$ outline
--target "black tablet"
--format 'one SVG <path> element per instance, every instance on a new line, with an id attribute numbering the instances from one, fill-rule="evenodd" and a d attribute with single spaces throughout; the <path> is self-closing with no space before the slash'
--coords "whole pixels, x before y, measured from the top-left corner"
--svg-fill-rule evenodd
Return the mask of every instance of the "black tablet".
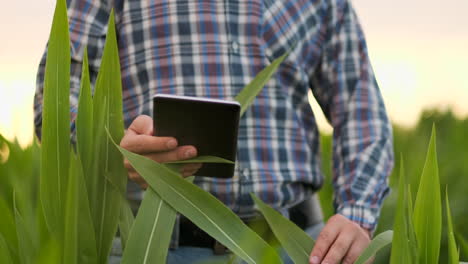
<path id="1" fill-rule="evenodd" d="M 153 99 L 153 115 L 155 136 L 167 136 L 176 138 L 179 146 L 188 145 L 192 145 L 196 147 L 198 152 L 198 156 L 202 156 L 206 155 L 215 156 L 230 160 L 235 162 L 237 149 L 237 138 L 240 113 L 241 108 L 239 102 L 206 98 L 160 94 L 156 94 Z M 199 176 L 223 178 L 229 178 L 233 176 L 234 172 L 234 164 L 205 163 L 202 167 L 195 175 Z"/>

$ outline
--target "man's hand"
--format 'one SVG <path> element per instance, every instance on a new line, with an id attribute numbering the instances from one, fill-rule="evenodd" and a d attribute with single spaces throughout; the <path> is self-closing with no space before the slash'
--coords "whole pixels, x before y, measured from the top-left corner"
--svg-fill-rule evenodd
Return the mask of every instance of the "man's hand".
<path id="1" fill-rule="evenodd" d="M 157 137 L 153 136 L 153 121 L 151 117 L 145 115 L 141 115 L 134 120 L 126 132 L 120 143 L 120 146 L 130 151 L 147 157 L 157 162 L 162 163 L 183 160 L 192 158 L 197 155 L 197 149 L 193 146 L 178 146 L 178 143 L 176 139 L 171 137 Z M 136 171 L 126 158 L 124 162 L 125 167 L 128 171 L 129 179 L 139 184 L 144 190 L 148 186 L 146 182 Z M 195 164 L 185 164 L 181 167 L 180 171 L 183 176 L 187 177 L 192 175 L 201 168 L 201 164 L 197 163 Z"/>
<path id="2" fill-rule="evenodd" d="M 341 215 L 337 214 L 331 217 L 320 234 L 311 253 L 309 262 L 312 264 L 339 264 L 337 263 L 349 264 L 354 263 L 367 246 L 370 244 L 370 236 L 369 232 L 362 228 L 357 224 Z"/>

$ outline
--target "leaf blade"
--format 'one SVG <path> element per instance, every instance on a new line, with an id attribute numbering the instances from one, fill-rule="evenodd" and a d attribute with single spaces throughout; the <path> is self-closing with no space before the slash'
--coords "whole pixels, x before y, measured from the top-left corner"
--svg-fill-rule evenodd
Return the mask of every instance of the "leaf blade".
<path id="1" fill-rule="evenodd" d="M 26 264 L 33 263 L 33 260 L 38 251 L 38 248 L 33 239 L 31 235 L 31 231 L 29 229 L 20 213 L 16 206 L 15 196 L 14 198 L 14 205 L 15 221 L 17 233 L 18 241 L 18 248 L 19 256 L 21 263 Z"/>
<path id="2" fill-rule="evenodd" d="M 456 233 L 455 235 L 460 247 L 460 252 L 462 256 L 466 256 L 468 258 L 468 242 L 460 233 Z M 466 259 L 464 260 L 468 260 L 468 259 Z"/>
<path id="3" fill-rule="evenodd" d="M 273 61 L 270 65 L 265 68 L 247 85 L 243 89 L 236 97 L 235 100 L 239 102 L 241 106 L 240 116 L 242 116 L 249 107 L 253 102 L 255 98 L 260 92 L 276 71 L 280 65 L 288 55 L 288 53 L 286 53 L 281 56 Z"/>
<path id="4" fill-rule="evenodd" d="M 89 199 L 85 181 L 84 176 L 82 165 L 79 156 L 77 158 L 77 174 L 78 202 L 78 230 L 81 230 L 78 234 L 78 263 L 90 263 L 88 264 L 98 263 L 97 246 L 95 236 L 95 230 L 93 224 L 93 220 L 91 214 Z"/>
<path id="5" fill-rule="evenodd" d="M 88 54 L 86 47 L 85 49 L 83 57 L 81 83 L 78 107 L 78 111 L 76 121 L 77 150 L 79 156 L 85 172 L 89 172 L 91 170 L 92 162 L 94 157 L 93 148 L 94 143 L 93 134 L 93 101 L 91 91 L 90 79 L 89 75 Z M 86 173 L 86 176 L 91 176 L 91 173 Z"/>
<path id="6" fill-rule="evenodd" d="M 18 241 L 16 226 L 14 216 L 4 199 L 0 197 L 0 212 L 2 212 L 2 217 L 0 217 L 0 234 L 5 241 L 5 243 L 9 248 L 12 253 L 15 257 L 18 256 L 18 247 L 17 249 Z"/>
<path id="7" fill-rule="evenodd" d="M 66 181 L 68 177 L 70 140 L 69 138 L 70 130 L 70 115 L 69 90 L 70 80 L 69 78 L 71 57 L 70 52 L 70 41 L 68 33 L 68 24 L 66 4 L 65 0 L 58 0 L 56 6 L 52 27 L 49 40 L 45 71 L 43 112 L 42 117 L 43 121 L 42 126 L 42 152 L 40 180 L 40 196 L 46 221 L 48 227 L 59 240 L 63 241 L 63 225 L 62 221 L 64 212 L 65 200 Z"/>
<path id="8" fill-rule="evenodd" d="M 78 231 L 77 227 L 78 223 L 78 194 L 77 177 L 78 161 L 72 150 L 70 157 L 71 157 L 70 168 L 67 190 L 66 205 L 64 217 L 65 230 L 64 231 L 64 241 L 63 256 L 62 261 L 72 264 L 76 264 L 78 255 L 77 249 L 78 245 Z"/>
<path id="9" fill-rule="evenodd" d="M 417 263 L 417 244 L 414 232 L 413 222 L 411 217 L 413 212 L 412 212 L 411 198 L 409 192 L 410 188 L 407 184 L 408 179 L 405 174 L 403 157 L 401 159 L 400 164 L 399 189 L 394 225 L 394 236 L 392 244 L 390 264 L 411 263 Z"/>
<path id="10" fill-rule="evenodd" d="M 381 249 L 386 246 L 392 243 L 393 234 L 393 230 L 388 230 L 378 235 L 373 239 L 369 245 L 360 256 L 356 261 L 355 264 L 363 264 L 373 256 Z"/>
<path id="11" fill-rule="evenodd" d="M 303 263 L 308 264 L 310 253 L 311 253 L 315 243 L 312 238 L 305 233 L 305 232 L 279 213 L 270 207 L 253 194 L 251 196 L 257 206 L 267 221 L 271 229 L 292 260 L 297 264 Z"/>
<path id="12" fill-rule="evenodd" d="M 122 194 L 121 199 L 122 199 L 121 203 L 121 207 L 119 223 L 120 236 L 121 238 L 122 250 L 123 252 L 126 246 L 135 218 L 128 202 L 124 196 Z"/>
<path id="13" fill-rule="evenodd" d="M 106 127 L 109 132 L 116 140 L 120 141 L 124 134 L 121 78 L 120 65 L 115 24 L 114 11 L 112 10 L 109 18 L 107 35 L 100 70 L 98 74 L 93 102 L 93 107 L 94 151 L 95 157 L 93 162 L 92 177 L 88 177 L 87 185 L 91 203 L 90 206 L 96 235 L 97 251 L 100 264 L 106 262 L 112 246 L 112 242 L 118 227 L 121 208 L 121 193 L 125 193 L 127 178 L 127 173 L 123 165 L 123 160 L 121 155 L 118 150 L 114 148 L 106 134 Z"/>
<path id="14" fill-rule="evenodd" d="M 434 264 L 438 264 L 442 226 L 441 199 L 436 147 L 436 135 L 435 126 L 433 126 L 432 133 L 430 141 L 423 171 L 421 176 L 419 188 L 414 206 L 413 221 L 415 228 L 415 232 L 418 243 L 418 254 L 420 263 Z"/>
<path id="15" fill-rule="evenodd" d="M 451 213 L 448 196 L 448 186 L 446 189 L 446 211 L 447 223 L 448 231 L 447 229 L 448 243 L 448 262 L 446 263 L 453 264 L 458 264 L 459 262 L 459 254 L 457 248 L 453 227 Z"/>
<path id="16" fill-rule="evenodd" d="M 10 254 L 9 248 L 6 241 L 3 237 L 1 233 L 0 234 L 0 263 L 8 264 L 12 264 L 14 263 Z"/>
<path id="17" fill-rule="evenodd" d="M 122 264 L 131 263 L 165 263 L 172 232 L 176 217 L 176 211 L 160 198 L 158 194 L 153 189 L 148 188 L 135 221 L 135 224 L 131 231 L 128 242 L 128 248 L 124 251 L 122 259 Z"/>

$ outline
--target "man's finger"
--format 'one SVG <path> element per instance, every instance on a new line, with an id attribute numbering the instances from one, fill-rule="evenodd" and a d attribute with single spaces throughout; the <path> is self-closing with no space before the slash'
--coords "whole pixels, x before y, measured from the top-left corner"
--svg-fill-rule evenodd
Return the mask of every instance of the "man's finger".
<path id="1" fill-rule="evenodd" d="M 355 230 L 347 230 L 345 227 L 340 233 L 337 238 L 333 243 L 327 253 L 323 261 L 323 263 L 335 264 L 341 263 L 341 260 L 345 257 L 353 242 L 356 236 L 356 234 Z"/>
<path id="2" fill-rule="evenodd" d="M 159 163 L 164 163 L 178 161 L 193 158 L 197 156 L 197 151 L 195 147 L 191 146 L 182 146 L 170 151 L 165 152 L 153 153 L 146 154 L 145 156 Z"/>
<path id="3" fill-rule="evenodd" d="M 134 119 L 134 120 L 129 127 L 127 131 L 127 133 L 135 135 L 147 135 L 152 136 L 154 131 L 153 130 L 153 119 L 150 117 L 146 115 L 141 115 Z"/>
<path id="4" fill-rule="evenodd" d="M 132 165 L 129 161 L 129 160 L 125 158 L 124 161 L 124 166 L 128 173 L 132 172 L 136 172 L 135 168 Z"/>
<path id="5" fill-rule="evenodd" d="M 177 139 L 170 137 L 157 137 L 145 135 L 134 135 L 130 136 L 125 136 L 122 140 L 120 144 L 121 147 L 129 151 L 140 154 L 143 154 L 155 152 L 168 151 L 173 149 L 177 147 Z"/>
<path id="6" fill-rule="evenodd" d="M 133 169 L 133 168 L 130 163 L 128 159 L 124 158 L 124 167 L 128 170 Z"/>
<path id="7" fill-rule="evenodd" d="M 337 222 L 339 215 L 335 215 L 329 219 L 327 223 L 324 228 L 319 235 L 314 247 L 311 253 L 309 261 L 312 264 L 316 264 L 321 263 L 328 251 L 330 247 L 336 239 L 341 229 L 340 221 Z"/>
<path id="8" fill-rule="evenodd" d="M 348 252 L 343 260 L 342 264 L 351 264 L 355 262 L 368 245 L 370 241 L 366 239 L 362 238 L 360 238 L 355 241 L 352 245 L 348 251 Z M 372 259 L 365 263 L 368 264 L 372 263 Z"/>
<path id="9" fill-rule="evenodd" d="M 202 164 L 200 163 L 188 163 L 190 164 L 186 164 L 181 167 L 180 170 L 181 173 L 187 171 L 196 171 L 202 167 Z"/>
<path id="10" fill-rule="evenodd" d="M 201 163 L 197 163 L 195 164 L 188 164 L 182 167 L 181 169 L 181 173 L 183 177 L 188 177 L 193 175 L 201 168 L 202 164 Z"/>

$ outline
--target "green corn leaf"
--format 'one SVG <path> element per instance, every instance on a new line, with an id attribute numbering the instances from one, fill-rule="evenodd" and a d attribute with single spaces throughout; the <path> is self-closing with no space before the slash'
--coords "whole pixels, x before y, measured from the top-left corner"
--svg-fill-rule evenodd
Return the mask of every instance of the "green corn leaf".
<path id="1" fill-rule="evenodd" d="M 119 223 L 120 236 L 121 240 L 122 248 L 122 252 L 125 249 L 130 232 L 134 222 L 134 216 L 129 204 L 126 198 L 122 195 L 121 196 L 121 207 Z"/>
<path id="2" fill-rule="evenodd" d="M 78 257 L 78 263 L 87 263 L 89 264 L 98 263 L 97 251 L 97 247 L 95 235 L 95 230 L 93 224 L 93 220 L 91 214 L 90 205 L 88 197 L 88 194 L 84 177 L 83 170 L 79 156 L 77 156 L 76 165 L 76 177 L 78 204 L 78 230 L 79 230 L 77 239 L 78 239 L 77 245 Z"/>
<path id="3" fill-rule="evenodd" d="M 42 132 L 42 156 L 40 182 L 40 196 L 47 225 L 50 230 L 56 235 L 59 240 L 63 240 L 63 220 L 69 164 L 70 136 L 69 76 L 70 72 L 70 41 L 68 33 L 68 26 L 66 0 L 58 0 L 56 7 L 48 45 L 47 58 L 45 71 Z"/>
<path id="4" fill-rule="evenodd" d="M 270 207 L 253 194 L 251 196 L 257 206 L 267 221 L 271 229 L 292 260 L 297 264 L 303 263 L 308 264 L 310 255 L 314 246 L 314 242 L 312 238 L 300 228 L 276 211 Z"/>
<path id="5" fill-rule="evenodd" d="M 327 222 L 329 218 L 335 214 L 335 209 L 333 205 L 334 190 L 332 180 L 332 155 L 333 143 L 332 136 L 326 135 L 321 133 L 320 138 L 321 151 L 322 161 L 322 165 L 324 177 L 323 185 L 318 193 L 320 204 L 321 209 L 323 216 L 323 221 Z"/>
<path id="6" fill-rule="evenodd" d="M 362 264 L 366 263 L 366 261 L 373 257 L 378 251 L 391 243 L 392 243 L 393 234 L 393 230 L 388 230 L 378 235 L 373 239 L 369 245 L 360 256 L 354 263 L 357 264 Z"/>
<path id="7" fill-rule="evenodd" d="M 457 233 L 455 235 L 460 247 L 460 252 L 463 259 L 463 256 L 467 257 L 463 260 L 467 260 L 468 262 L 468 240 L 465 239 L 461 234 Z"/>
<path id="8" fill-rule="evenodd" d="M 97 250 L 100 263 L 106 263 L 107 259 L 112 246 L 112 242 L 117 230 L 121 211 L 121 193 L 125 193 L 127 178 L 127 173 L 123 165 L 122 155 L 113 146 L 106 134 L 105 128 L 107 128 L 112 137 L 119 141 L 123 138 L 124 131 L 122 109 L 122 89 L 119 60 L 114 18 L 114 12 L 112 11 L 109 19 L 107 36 L 100 68 L 96 83 L 95 94 L 93 100 L 93 108 L 94 150 L 93 173 L 91 177 L 87 177 L 87 186 L 91 204 L 90 206 L 93 218 L 96 235 Z"/>
<path id="9" fill-rule="evenodd" d="M 152 188 L 148 188 L 139 210 L 134 227 L 132 227 L 129 238 L 129 248 L 125 250 L 124 249 L 122 263 L 166 263 L 167 254 L 171 239 L 171 236 L 176 219 L 177 212 L 163 200 L 160 197 Z M 171 164 L 167 167 L 178 174 L 179 169 L 178 165 Z M 185 179 L 193 183 L 194 177 L 192 176 Z"/>
<path id="10" fill-rule="evenodd" d="M 92 167 L 90 171 L 84 171 L 84 176 L 86 187 L 88 194 L 90 205 L 91 214 L 95 225 L 94 227 L 98 229 L 98 224 L 97 220 L 101 211 L 102 197 L 103 183 L 110 180 L 102 176 L 102 170 L 103 166 L 100 165 L 101 162 L 105 162 L 107 158 L 104 156 L 108 153 L 105 152 L 106 150 L 103 140 L 100 136 L 106 128 L 99 125 L 106 121 L 106 112 L 103 110 L 107 109 L 107 100 L 103 100 L 102 107 L 101 111 L 93 111 L 93 125 L 97 123 L 94 133 L 94 139 L 93 154 L 94 158 L 92 162 Z"/>
<path id="11" fill-rule="evenodd" d="M 164 164 L 178 164 L 197 163 L 221 163 L 234 164 L 234 162 L 229 160 L 218 157 L 210 156 L 201 156 L 190 159 L 178 161 L 168 162 Z"/>
<path id="12" fill-rule="evenodd" d="M 172 232 L 176 217 L 176 211 L 160 198 L 158 194 L 153 189 L 149 188 L 146 192 L 135 221 L 135 224 L 131 231 L 128 242 L 128 246 L 123 255 L 122 264 L 129 263 L 140 263 L 144 264 L 153 263 L 166 263 L 167 254 Z"/>
<path id="13" fill-rule="evenodd" d="M 408 184 L 405 190 L 407 194 L 406 193 L 407 201 L 407 211 L 405 216 L 406 218 L 407 227 L 408 233 L 408 240 L 409 252 L 411 256 L 411 263 L 418 263 L 419 261 L 419 255 L 418 244 L 413 222 L 412 215 L 414 211 L 413 208 L 412 199 L 411 188 L 410 184 Z"/>
<path id="14" fill-rule="evenodd" d="M 232 254 L 231 255 L 231 256 L 229 260 L 228 264 L 232 264 L 237 263 L 241 261 L 241 259 L 239 259 L 236 255 Z"/>
<path id="15" fill-rule="evenodd" d="M 120 210 L 118 226 L 119 227 L 121 244 L 122 248 L 122 252 L 124 250 L 135 218 L 129 203 L 126 197 L 126 193 L 125 186 L 120 185 L 117 183 L 113 183 L 114 179 L 106 176 L 105 174 L 105 178 L 112 187 L 113 189 L 118 191 L 120 195 L 120 206 L 121 206 Z M 107 128 L 106 129 L 107 132 Z"/>
<path id="16" fill-rule="evenodd" d="M 92 177 L 92 173 L 89 173 L 94 159 L 93 146 L 94 146 L 93 139 L 93 103 L 92 98 L 88 64 L 88 56 L 87 49 L 85 49 L 83 57 L 82 72 L 80 92 L 79 98 L 78 111 L 76 119 L 77 148 L 77 150 L 85 172 L 88 177 Z"/>
<path id="17" fill-rule="evenodd" d="M 83 177 L 83 172 L 79 158 L 72 151 L 71 156 L 69 180 L 67 196 L 67 203 L 65 223 L 66 223 L 65 232 L 63 263 L 98 263 L 97 260 L 96 244 L 94 232 L 86 189 Z"/>
<path id="18" fill-rule="evenodd" d="M 448 186 L 446 189 L 446 204 L 447 224 L 448 228 L 447 232 L 448 240 L 448 264 L 458 264 L 459 262 L 459 254 L 457 248 L 453 227 L 449 202 L 448 195 Z"/>
<path id="19" fill-rule="evenodd" d="M 65 262 L 62 262 L 60 258 L 61 248 L 57 241 L 52 239 L 45 242 L 40 251 L 36 259 L 35 264 L 62 264 Z"/>
<path id="20" fill-rule="evenodd" d="M 30 227 L 25 222 L 19 211 L 17 210 L 16 203 L 16 199 L 14 196 L 14 203 L 15 221 L 17 233 L 18 241 L 18 247 L 19 257 L 22 264 L 28 264 L 32 263 L 38 251 L 38 247 L 31 235 Z"/>
<path id="21" fill-rule="evenodd" d="M 406 211 L 407 200 L 405 186 L 406 186 L 405 181 L 404 166 L 403 157 L 400 160 L 400 173 L 399 177 L 398 198 L 396 211 L 394 224 L 393 228 L 395 232 L 392 244 L 390 264 L 394 264 L 407 263 L 411 263 L 411 256 L 409 253 L 409 247 L 406 245 L 408 241 L 408 235 L 407 224 L 408 226 L 406 215 L 407 209 Z"/>
<path id="22" fill-rule="evenodd" d="M 406 187 L 407 194 L 408 200 L 408 211 L 410 214 L 414 214 L 413 197 L 411 189 L 412 191 L 412 189 L 409 183 Z M 411 225 L 414 229 L 414 221 L 413 224 Z"/>
<path id="23" fill-rule="evenodd" d="M 43 210 L 41 206 L 38 206 L 37 208 L 35 220 L 36 220 L 36 224 L 37 234 L 39 235 L 40 239 L 40 247 L 38 259 L 40 258 L 44 251 L 44 245 L 49 242 L 52 238 L 48 228 L 46 224 L 44 215 Z M 57 263 L 61 262 L 61 256 L 59 253 L 57 262 L 50 262 L 53 263 Z M 58 248 L 56 252 L 61 253 L 63 248 Z"/>
<path id="24" fill-rule="evenodd" d="M 78 186 L 77 177 L 79 164 L 77 158 L 72 149 L 71 155 L 68 184 L 67 189 L 67 195 L 64 221 L 65 225 L 64 247 L 63 252 L 63 256 L 62 263 L 76 264 L 78 254 L 77 250 L 78 244 L 78 231 L 77 227 L 78 223 L 78 201 L 77 192 Z M 82 232 L 85 230 L 79 230 Z"/>
<path id="25" fill-rule="evenodd" d="M 397 206 L 394 224 L 394 234 L 391 252 L 391 264 L 410 263 L 417 263 L 417 251 L 415 234 L 411 216 L 412 216 L 411 201 L 408 191 L 410 190 L 408 183 L 407 185 L 408 180 L 404 171 L 404 163 L 403 158 L 401 158 L 400 165 L 399 188 Z"/>
<path id="26" fill-rule="evenodd" d="M 231 210 L 210 194 L 204 191 L 195 185 L 183 180 L 179 175 L 168 168 L 151 160 L 128 151 L 114 144 L 128 160 L 137 171 L 160 196 L 173 208 L 184 215 L 203 230 L 223 244 L 233 252 L 238 255 L 248 263 L 261 263 L 266 253 L 274 250 L 254 232 L 245 225 Z M 241 241 L 251 241 L 255 247 L 242 245 Z M 282 263 L 277 255 L 271 263 Z"/>
<path id="27" fill-rule="evenodd" d="M 279 66 L 284 60 L 287 57 L 288 53 L 281 56 L 273 61 L 270 65 L 265 68 L 247 85 L 243 89 L 236 97 L 235 100 L 239 102 L 241 106 L 241 111 L 240 115 L 242 116 L 249 107 L 253 102 L 255 98 L 260 92 L 276 71 Z"/>
<path id="28" fill-rule="evenodd" d="M 442 220 L 441 203 L 439 177 L 436 148 L 436 135 L 435 126 L 433 126 L 432 133 L 424 166 L 416 199 L 414 206 L 413 221 L 418 244 L 419 253 L 418 254 L 420 263 L 429 264 L 437 264 L 439 259 L 440 242 L 441 238 Z"/>
<path id="29" fill-rule="evenodd" d="M 9 248 L 6 241 L 3 237 L 1 233 L 0 234 L 0 263 L 5 264 L 12 264 L 14 263 L 12 258 L 10 254 Z"/>
<path id="30" fill-rule="evenodd" d="M 1 214 L 0 221 L 0 235 L 5 242 L 12 254 L 11 258 L 17 259 L 18 253 L 18 247 L 17 249 L 18 242 L 15 220 L 14 216 L 12 212 L 7 204 L 4 199 L 0 197 L 0 210 Z"/>
<path id="31" fill-rule="evenodd" d="M 94 153 L 95 147 L 94 141 L 93 118 L 94 115 L 92 94 L 90 82 L 89 72 L 88 53 L 85 47 L 83 58 L 81 83 L 78 108 L 78 112 L 76 120 L 77 148 L 79 162 L 78 183 L 79 208 L 79 230 L 81 230 L 78 236 L 78 249 L 79 263 L 97 263 L 97 248 L 95 231 L 93 221 L 91 214 L 91 207 L 96 201 L 90 204 L 90 199 L 96 198 L 94 191 L 98 190 L 99 186 L 94 186 L 95 178 L 99 177 L 93 169 L 93 162 L 96 158 Z M 104 121 L 104 110 L 100 114 L 100 120 Z M 92 192 L 87 192 L 89 188 Z M 88 197 L 89 194 L 94 195 Z"/>

